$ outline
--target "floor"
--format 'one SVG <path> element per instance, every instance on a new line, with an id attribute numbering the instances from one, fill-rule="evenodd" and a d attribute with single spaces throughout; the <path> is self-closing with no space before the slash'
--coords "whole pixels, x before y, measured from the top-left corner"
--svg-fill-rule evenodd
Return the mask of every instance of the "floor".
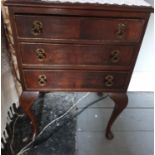
<path id="1" fill-rule="evenodd" d="M 153 118 L 154 112 L 153 114 L 154 98 L 153 93 L 145 93 L 141 92 L 137 93 L 130 92 L 129 94 L 128 92 L 129 102 L 128 106 L 125 110 L 118 118 L 113 126 L 113 131 L 115 135 L 114 139 L 111 142 L 104 137 L 105 127 L 108 120 L 112 111 L 113 104 L 112 100 L 108 98 L 103 101 L 97 103 L 87 109 L 81 114 L 78 116 L 77 125 L 78 129 L 77 130 L 76 140 L 77 144 L 77 155 L 88 155 L 86 154 L 93 155 L 153 155 L 153 148 L 154 144 L 153 139 L 154 135 L 153 130 Z M 97 98 L 96 94 L 92 94 L 92 95 L 81 103 L 81 109 L 85 103 L 91 102 L 92 100 Z"/>
<path id="2" fill-rule="evenodd" d="M 153 155 L 153 139 L 154 135 L 153 130 L 153 111 L 154 97 L 153 93 L 149 92 L 128 92 L 129 102 L 128 106 L 118 118 L 113 126 L 114 139 L 110 141 L 105 138 L 105 128 L 111 114 L 114 104 L 112 100 L 108 97 L 104 98 L 105 94 L 103 95 L 103 99 L 93 104 L 93 101 L 97 101 L 101 98 L 95 94 L 97 93 L 91 93 L 78 104 L 78 106 L 63 119 L 60 121 L 58 121 L 50 127 L 49 127 L 39 140 L 39 137 L 31 148 L 31 149 L 24 153 L 24 155 L 88 155 L 86 154 L 93 155 Z M 74 93 L 62 94 L 56 93 L 54 94 L 50 93 L 45 96 L 44 101 L 43 113 L 40 115 L 37 113 L 43 99 L 41 98 L 37 100 L 33 107 L 40 119 L 40 130 L 42 130 L 45 125 L 65 112 L 73 103 L 86 94 L 87 93 Z M 30 127 L 30 123 L 25 116 L 24 118 L 21 118 L 16 122 L 15 129 L 13 145 L 13 151 L 9 151 L 10 147 L 9 142 L 12 142 L 12 138 L 8 139 L 8 144 L 5 151 L 3 149 L 2 155 L 10 155 L 14 153 L 15 155 L 24 146 L 28 143 L 31 132 Z M 14 124 L 12 122 L 12 127 Z M 9 135 L 13 135 L 12 133 Z"/>

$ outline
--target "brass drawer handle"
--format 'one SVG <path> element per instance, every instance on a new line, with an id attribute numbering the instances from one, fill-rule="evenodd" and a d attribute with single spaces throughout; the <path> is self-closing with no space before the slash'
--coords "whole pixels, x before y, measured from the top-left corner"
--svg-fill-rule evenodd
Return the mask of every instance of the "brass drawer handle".
<path id="1" fill-rule="evenodd" d="M 112 75 L 108 75 L 106 76 L 105 77 L 105 85 L 106 87 L 110 87 L 113 86 L 113 82 L 114 78 Z"/>
<path id="2" fill-rule="evenodd" d="M 124 36 L 125 32 L 127 28 L 127 25 L 123 23 L 120 23 L 119 25 L 118 23 L 117 30 L 116 34 L 118 39 L 122 39 Z"/>
<path id="3" fill-rule="evenodd" d="M 46 57 L 46 54 L 44 49 L 40 48 L 39 48 L 35 50 L 36 56 L 39 61 L 43 61 Z"/>
<path id="4" fill-rule="evenodd" d="M 37 20 L 33 22 L 32 27 L 32 34 L 35 36 L 40 35 L 43 31 L 43 25 L 41 21 L 37 21 Z"/>
<path id="5" fill-rule="evenodd" d="M 115 63 L 119 62 L 120 58 L 120 51 L 118 50 L 113 50 L 111 53 L 110 57 L 110 61 L 113 63 Z"/>
<path id="6" fill-rule="evenodd" d="M 45 86 L 47 83 L 47 79 L 46 75 L 42 74 L 44 75 L 39 75 L 38 78 L 38 82 L 39 86 Z"/>

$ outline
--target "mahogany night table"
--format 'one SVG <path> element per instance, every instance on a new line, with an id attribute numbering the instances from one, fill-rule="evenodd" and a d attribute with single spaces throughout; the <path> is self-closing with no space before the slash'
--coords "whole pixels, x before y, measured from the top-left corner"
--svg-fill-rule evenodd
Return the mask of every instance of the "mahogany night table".
<path id="1" fill-rule="evenodd" d="M 31 110 L 32 105 L 35 99 L 38 97 L 39 93 L 44 93 L 52 91 L 64 91 L 97 92 L 100 94 L 102 92 L 108 93 L 110 97 L 114 100 L 115 104 L 113 112 L 106 128 L 106 137 L 111 140 L 113 137 L 111 130 L 112 125 L 118 116 L 127 105 L 128 101 L 127 90 L 134 67 L 138 53 L 140 49 L 150 14 L 154 10 L 148 3 L 143 0 L 90 0 L 13 0 L 7 0 L 4 5 L 8 6 L 16 53 L 22 85 L 23 91 L 20 98 L 20 104 L 32 122 L 33 134 L 37 135 L 37 119 Z"/>

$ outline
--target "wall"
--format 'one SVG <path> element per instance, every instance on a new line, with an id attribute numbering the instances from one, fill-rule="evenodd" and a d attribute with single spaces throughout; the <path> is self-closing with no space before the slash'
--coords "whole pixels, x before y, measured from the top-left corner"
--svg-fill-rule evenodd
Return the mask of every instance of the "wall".
<path id="1" fill-rule="evenodd" d="M 1 66 L 2 64 L 1 73 L 1 82 L 2 80 L 1 87 L 1 135 L 4 130 L 7 122 L 9 122 L 7 111 L 8 113 L 10 106 L 14 103 L 18 104 L 18 95 L 16 89 L 13 75 L 11 69 L 8 56 L 8 52 L 6 39 L 4 31 L 3 23 L 2 22 L 1 33 Z"/>
<path id="2" fill-rule="evenodd" d="M 154 6 L 154 0 L 144 0 L 149 3 L 153 6 Z"/>
<path id="3" fill-rule="evenodd" d="M 134 71 L 132 77 L 128 90 L 129 91 L 153 91 L 154 89 L 154 69 L 155 71 L 154 64 L 155 59 L 154 61 L 155 56 L 154 51 L 154 14 L 152 13 L 150 17 L 149 22 L 147 26 L 146 32 L 142 43 L 142 46 L 140 50 Z M 152 0 L 147 0 L 149 3 L 153 5 L 154 1 Z"/>

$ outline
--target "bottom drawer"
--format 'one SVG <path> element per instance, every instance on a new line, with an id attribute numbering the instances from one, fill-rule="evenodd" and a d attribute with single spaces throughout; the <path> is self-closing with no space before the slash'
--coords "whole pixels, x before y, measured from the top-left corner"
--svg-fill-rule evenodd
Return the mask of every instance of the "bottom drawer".
<path id="1" fill-rule="evenodd" d="M 110 91 L 122 91 L 126 89 L 126 85 L 128 74 L 127 72 L 112 72 L 94 71 L 84 71 L 64 70 L 25 70 L 23 71 L 25 83 L 25 89 L 30 90 L 41 90 L 46 91 L 51 90 L 74 91 L 97 91 L 101 90 Z"/>

